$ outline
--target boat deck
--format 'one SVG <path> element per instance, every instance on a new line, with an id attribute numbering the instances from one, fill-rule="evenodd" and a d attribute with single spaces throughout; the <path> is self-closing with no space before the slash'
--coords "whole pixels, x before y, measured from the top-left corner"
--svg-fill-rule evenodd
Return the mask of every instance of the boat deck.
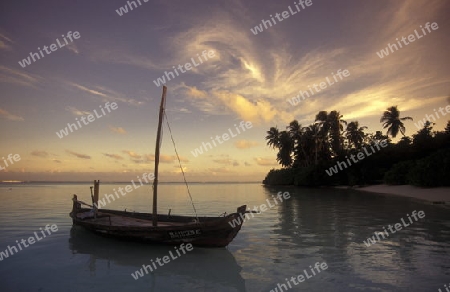
<path id="1" fill-rule="evenodd" d="M 77 214 L 77 217 L 93 223 L 108 226 L 112 225 L 115 226 L 125 226 L 129 227 L 133 226 L 142 227 L 152 227 L 153 225 L 151 220 L 148 220 L 130 217 L 123 216 L 109 213 L 98 212 L 97 218 L 90 217 L 89 214 L 81 213 Z M 184 226 L 189 225 L 189 223 L 183 222 L 168 222 L 158 221 L 158 227 L 180 226 Z M 192 224 L 196 224 L 193 221 Z"/>

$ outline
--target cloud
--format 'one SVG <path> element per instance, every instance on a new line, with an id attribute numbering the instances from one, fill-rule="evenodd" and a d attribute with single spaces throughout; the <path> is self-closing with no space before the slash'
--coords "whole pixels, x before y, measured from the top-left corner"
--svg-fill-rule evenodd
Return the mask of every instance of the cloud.
<path id="1" fill-rule="evenodd" d="M 67 49 L 72 52 L 78 55 L 79 53 L 79 51 L 75 43 L 76 42 L 72 42 L 67 45 L 66 46 Z"/>
<path id="2" fill-rule="evenodd" d="M 142 156 L 132 151 L 127 150 L 123 150 L 122 152 L 127 154 L 131 157 L 130 158 L 136 159 L 140 159 Z"/>
<path id="3" fill-rule="evenodd" d="M 24 73 L 24 72 L 13 69 L 8 68 L 0 65 L 0 82 L 8 83 L 18 85 L 30 87 L 35 87 L 35 86 L 41 79 L 41 78 L 31 74 Z"/>
<path id="4" fill-rule="evenodd" d="M 186 86 L 185 87 L 187 90 L 186 94 L 191 97 L 198 99 L 204 99 L 208 97 L 208 95 L 206 91 L 204 91 L 197 89 L 198 88 L 194 86 L 190 87 Z"/>
<path id="5" fill-rule="evenodd" d="M 123 157 L 117 154 L 113 154 L 103 153 L 104 155 L 110 158 L 117 159 L 115 160 L 120 160 L 124 159 Z"/>
<path id="6" fill-rule="evenodd" d="M 201 81 L 200 85 L 181 84 L 177 89 L 195 107 L 206 114 L 220 115 L 229 114 L 257 123 L 289 122 L 295 118 L 301 121 L 312 120 L 318 111 L 336 109 L 346 116 L 360 118 L 382 113 L 394 98 L 412 110 L 423 107 L 424 95 L 435 101 L 443 95 L 442 88 L 448 87 L 448 68 L 438 61 L 447 58 L 443 53 L 449 40 L 443 36 L 442 13 L 449 6 L 447 1 L 432 0 L 428 1 L 399 1 L 390 3 L 388 9 L 381 9 L 375 4 L 354 7 L 356 12 L 340 24 L 359 38 L 358 42 L 344 35 L 328 40 L 324 40 L 321 45 L 304 46 L 299 42 L 284 42 L 292 37 L 293 29 L 271 29 L 256 38 L 247 30 L 242 30 L 242 26 L 254 24 L 251 15 L 241 17 L 249 11 L 244 2 L 234 1 L 234 6 L 219 10 L 212 10 L 209 14 L 200 16 L 202 25 L 191 25 L 168 41 L 168 48 L 184 48 L 176 51 L 175 59 L 189 58 L 205 49 L 216 51 L 216 57 L 199 66 L 196 73 Z M 387 57 L 380 59 L 375 53 L 402 36 L 407 36 L 429 21 L 437 21 L 441 28 L 432 33 Z M 349 69 L 351 76 L 315 94 L 297 106 L 291 106 L 286 99 L 297 95 L 300 90 L 304 91 L 332 76 L 339 69 Z M 181 19 L 189 23 L 190 15 L 182 15 Z M 363 27 L 353 24 L 365 22 Z M 300 44 L 302 49 L 293 49 Z M 430 52 L 436 52 L 432 59 Z M 242 21 L 235 22 L 236 17 Z"/>
<path id="7" fill-rule="evenodd" d="M 245 166 L 250 166 L 253 164 L 251 164 L 246 161 L 244 163 Z"/>
<path id="8" fill-rule="evenodd" d="M 143 156 L 144 160 L 144 162 L 154 162 L 155 160 L 155 155 L 151 154 L 147 154 Z"/>
<path id="9" fill-rule="evenodd" d="M 173 167 L 176 169 L 170 172 L 173 173 L 177 174 L 182 173 L 182 172 L 179 166 L 178 165 Z M 182 168 L 184 173 L 188 173 L 189 172 L 188 167 L 184 166 Z"/>
<path id="10" fill-rule="evenodd" d="M 70 85 L 78 89 L 93 95 L 101 96 L 106 98 L 107 96 L 107 95 L 99 91 L 87 88 L 87 87 L 74 83 L 69 82 L 69 86 Z"/>
<path id="11" fill-rule="evenodd" d="M 185 108 L 181 108 L 180 107 L 179 112 L 186 113 L 193 113 L 191 111 Z"/>
<path id="12" fill-rule="evenodd" d="M 153 154 L 139 154 L 133 151 L 127 150 L 122 151 L 122 152 L 127 154 L 133 162 L 139 164 L 146 163 L 150 163 L 155 161 L 155 155 Z M 171 164 L 169 163 L 177 162 L 178 160 L 176 155 L 170 155 L 160 154 L 160 163 L 166 163 Z M 180 161 L 183 163 L 188 163 L 189 161 L 187 158 L 180 156 Z"/>
<path id="13" fill-rule="evenodd" d="M 7 111 L 0 108 L 0 117 L 11 121 L 24 121 L 24 118 L 20 116 L 12 114 L 8 112 Z"/>
<path id="14" fill-rule="evenodd" d="M 52 159 L 53 162 L 57 163 L 61 163 L 61 161 L 56 159 Z"/>
<path id="15" fill-rule="evenodd" d="M 79 110 L 76 108 L 72 106 L 68 106 L 64 109 L 69 112 L 70 112 L 74 115 L 76 116 L 80 116 L 92 114 L 91 112 Z"/>
<path id="16" fill-rule="evenodd" d="M 131 161 L 137 164 L 147 164 L 155 161 L 155 156 L 152 154 L 139 154 L 133 151 L 127 150 L 123 150 L 122 152 L 128 155 Z"/>
<path id="17" fill-rule="evenodd" d="M 9 38 L 2 34 L 0 34 L 0 50 L 11 51 L 12 51 L 12 45 L 14 42 Z"/>
<path id="18" fill-rule="evenodd" d="M 160 157 L 160 162 L 164 163 L 168 163 L 177 162 L 178 160 L 176 155 L 167 155 L 161 154 Z M 190 161 L 188 159 L 181 156 L 180 157 L 180 161 L 186 163 Z"/>
<path id="19" fill-rule="evenodd" d="M 266 158 L 256 157 L 254 159 L 258 165 L 263 166 L 277 166 L 279 165 L 274 158 Z"/>
<path id="20" fill-rule="evenodd" d="M 241 149 L 246 149 L 258 146 L 259 144 L 259 143 L 255 141 L 245 140 L 239 140 L 234 143 L 236 147 L 236 148 Z"/>
<path id="21" fill-rule="evenodd" d="M 223 159 L 213 159 L 212 161 L 216 163 L 221 164 L 228 165 L 239 166 L 239 165 L 238 161 L 230 159 L 231 158 L 225 158 Z"/>
<path id="22" fill-rule="evenodd" d="M 67 153 L 74 156 L 78 158 L 85 159 L 91 159 L 91 156 L 90 156 L 83 154 L 78 153 L 70 150 L 66 150 Z"/>
<path id="23" fill-rule="evenodd" d="M 32 157 L 33 156 L 45 158 L 49 156 L 48 152 L 44 151 L 37 150 L 33 151 L 31 153 Z"/>
<path id="24" fill-rule="evenodd" d="M 222 91 L 218 92 L 214 92 L 215 96 L 229 109 L 234 112 L 242 119 L 246 121 L 251 121 L 255 123 L 264 122 L 268 122 L 272 121 L 275 116 L 279 115 L 279 111 L 272 106 L 270 102 L 261 99 L 253 101 L 251 101 L 242 95 L 226 91 Z"/>
<path id="25" fill-rule="evenodd" d="M 108 88 L 101 86 L 94 86 L 93 88 L 89 88 L 85 86 L 76 83 L 70 82 L 65 83 L 69 85 L 82 91 L 94 96 L 95 97 L 99 97 L 104 102 L 120 102 L 125 103 L 129 105 L 138 106 L 143 104 L 146 102 L 134 100 L 136 99 L 127 98 L 122 94 Z"/>
<path id="26" fill-rule="evenodd" d="M 119 134 L 125 134 L 127 133 L 126 130 L 121 127 L 113 127 L 111 126 L 109 127 L 112 132 Z"/>

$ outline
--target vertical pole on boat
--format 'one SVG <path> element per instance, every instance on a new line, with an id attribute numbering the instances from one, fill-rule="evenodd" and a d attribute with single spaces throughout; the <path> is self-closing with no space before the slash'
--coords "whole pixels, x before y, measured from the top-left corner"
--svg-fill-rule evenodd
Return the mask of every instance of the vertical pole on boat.
<path id="1" fill-rule="evenodd" d="M 94 180 L 94 189 L 93 204 L 97 205 L 98 204 L 99 194 L 99 188 L 100 180 Z"/>
<path id="2" fill-rule="evenodd" d="M 92 199 L 93 201 L 94 216 L 96 219 L 98 209 L 97 206 L 98 206 L 99 192 L 99 185 L 100 181 L 98 180 L 94 180 L 94 194 Z M 92 192 L 92 188 L 91 186 L 91 190 Z"/>
<path id="3" fill-rule="evenodd" d="M 166 96 L 167 88 L 166 86 L 163 86 L 163 90 L 162 97 L 160 105 L 159 118 L 157 134 L 155 152 L 155 167 L 154 171 L 153 194 L 153 203 L 152 220 L 152 224 L 153 226 L 157 226 L 157 197 L 158 175 L 159 161 L 160 151 L 162 122 L 164 110 L 165 100 Z"/>

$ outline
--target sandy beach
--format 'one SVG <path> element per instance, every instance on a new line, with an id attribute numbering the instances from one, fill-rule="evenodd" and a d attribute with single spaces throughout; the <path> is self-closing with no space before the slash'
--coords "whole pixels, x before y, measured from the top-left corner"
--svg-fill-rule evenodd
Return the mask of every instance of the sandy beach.
<path id="1" fill-rule="evenodd" d="M 430 202 L 434 204 L 439 204 L 446 205 L 446 207 L 450 207 L 450 187 L 426 188 L 421 188 L 409 185 L 389 186 L 391 185 L 373 185 L 359 188 L 355 188 L 356 190 L 389 195 L 394 195 L 408 197 L 423 201 Z"/>

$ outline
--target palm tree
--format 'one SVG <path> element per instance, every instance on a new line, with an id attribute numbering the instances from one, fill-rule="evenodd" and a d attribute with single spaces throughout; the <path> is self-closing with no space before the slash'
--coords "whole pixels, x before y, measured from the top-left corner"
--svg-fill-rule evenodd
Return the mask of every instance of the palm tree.
<path id="1" fill-rule="evenodd" d="M 304 163 L 307 156 L 304 150 L 302 138 L 303 130 L 302 126 L 298 122 L 297 120 L 293 120 L 287 127 L 288 132 L 293 142 L 293 146 L 294 158 L 293 167 L 297 167 L 301 164 L 302 160 Z"/>
<path id="2" fill-rule="evenodd" d="M 315 122 L 315 123 L 308 127 L 311 133 L 314 140 L 315 148 L 315 165 L 317 165 L 318 161 L 318 157 L 319 149 L 323 148 L 323 143 L 325 139 L 323 128 L 324 122 L 318 121 Z"/>
<path id="3" fill-rule="evenodd" d="M 366 138 L 365 142 L 366 144 L 370 144 L 374 142 L 375 143 L 379 143 L 382 141 L 386 140 L 388 144 L 392 141 L 390 139 L 387 135 L 383 135 L 382 131 L 376 131 L 376 133 L 374 134 L 369 134 Z"/>
<path id="4" fill-rule="evenodd" d="M 343 148 L 343 140 L 341 136 L 341 131 L 342 133 L 344 129 L 344 125 L 348 125 L 346 121 L 342 119 L 343 115 L 339 114 L 341 113 L 337 111 L 331 111 L 328 116 L 327 121 L 329 125 L 330 129 L 329 128 L 330 141 L 331 147 L 334 153 L 334 155 L 339 155 L 341 152 Z"/>
<path id="5" fill-rule="evenodd" d="M 266 138 L 268 146 L 278 149 L 277 157 L 277 161 L 284 167 L 288 167 L 292 165 L 292 156 L 291 156 L 293 148 L 293 142 L 288 132 L 284 131 L 279 132 L 279 130 L 275 127 L 271 127 L 267 134 Z"/>
<path id="6" fill-rule="evenodd" d="M 281 131 L 279 137 L 279 151 L 277 154 L 277 161 L 284 167 L 288 167 L 292 166 L 292 153 L 294 144 L 288 132 L 286 131 Z"/>
<path id="7" fill-rule="evenodd" d="M 279 130 L 275 127 L 271 127 L 269 131 L 267 131 L 267 135 L 268 134 L 265 139 L 268 140 L 267 143 L 267 145 L 275 149 L 275 148 L 279 148 Z"/>
<path id="8" fill-rule="evenodd" d="M 410 117 L 406 117 L 400 118 L 400 113 L 396 106 L 390 106 L 383 114 L 383 115 L 380 120 L 380 123 L 383 123 L 383 128 L 388 128 L 387 131 L 387 135 L 391 135 L 394 139 L 396 137 L 399 131 L 400 131 L 403 136 L 405 135 L 405 127 L 402 121 L 407 120 L 414 120 Z"/>
<path id="9" fill-rule="evenodd" d="M 368 128 L 364 126 L 363 127 L 359 127 L 359 122 L 357 121 L 353 121 L 348 124 L 346 130 L 346 137 L 348 141 L 350 146 L 353 144 L 356 149 L 360 148 L 360 147 L 363 143 L 365 135 L 364 130 Z"/>

